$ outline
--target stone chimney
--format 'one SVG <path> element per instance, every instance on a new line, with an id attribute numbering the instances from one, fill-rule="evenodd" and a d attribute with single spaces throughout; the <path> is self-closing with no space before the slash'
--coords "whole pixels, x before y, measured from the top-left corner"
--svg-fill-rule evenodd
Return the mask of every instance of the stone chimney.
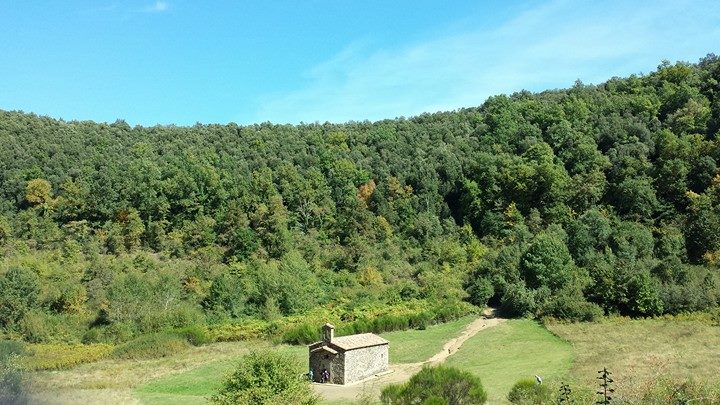
<path id="1" fill-rule="evenodd" d="M 335 329 L 334 325 L 330 324 L 331 323 L 327 323 L 323 325 L 323 340 L 326 344 L 331 342 L 333 340 L 334 336 L 334 329 Z"/>

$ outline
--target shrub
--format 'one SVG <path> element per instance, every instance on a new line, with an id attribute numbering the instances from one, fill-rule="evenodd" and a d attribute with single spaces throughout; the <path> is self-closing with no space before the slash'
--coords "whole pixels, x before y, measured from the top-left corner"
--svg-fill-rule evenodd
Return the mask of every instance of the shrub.
<path id="1" fill-rule="evenodd" d="M 531 379 L 522 379 L 514 384 L 514 385 L 508 394 L 508 401 L 514 404 L 530 405 L 537 404 L 547 404 L 554 403 L 554 399 L 552 390 L 547 385 L 539 384 L 535 381 Z"/>
<path id="2" fill-rule="evenodd" d="M 550 316 L 561 319 L 576 322 L 587 322 L 594 321 L 602 317 L 603 313 L 602 309 L 596 304 L 587 302 L 582 296 L 574 296 L 566 294 L 562 294 L 551 299 L 542 309 L 540 313 L 544 316 Z"/>
<path id="3" fill-rule="evenodd" d="M 470 285 L 469 292 L 470 296 L 469 298 L 471 303 L 479 307 L 485 307 L 491 297 L 495 294 L 495 290 L 491 281 L 486 278 L 480 277 L 473 281 L 474 282 Z"/>
<path id="4" fill-rule="evenodd" d="M 136 322 L 137 328 L 139 333 L 150 333 L 165 330 L 168 328 L 181 328 L 185 325 L 194 325 L 203 324 L 205 320 L 201 310 L 194 305 L 186 302 L 181 302 L 164 311 L 150 310 L 142 315 L 138 316 Z"/>
<path id="5" fill-rule="evenodd" d="M 449 403 L 448 401 L 443 398 L 435 396 L 427 399 L 423 402 L 423 405 L 448 405 Z"/>
<path id="6" fill-rule="evenodd" d="M 356 329 L 359 324 L 359 320 L 354 322 L 340 325 L 336 327 L 336 335 L 338 336 L 353 335 L 351 334 L 361 333 L 360 330 L 364 331 L 368 330 L 364 328 L 362 329 Z"/>
<path id="7" fill-rule="evenodd" d="M 24 353 L 24 348 L 21 343 L 13 341 L 4 341 L 0 340 L 0 404 L 25 404 L 27 401 L 24 391 L 23 380 L 23 376 L 16 363 L 17 358 Z"/>
<path id="8" fill-rule="evenodd" d="M 463 302 L 455 302 L 453 303 L 445 303 L 441 305 L 436 306 L 433 310 L 433 318 L 436 323 L 443 323 L 451 321 L 459 318 L 467 314 L 472 312 L 472 307 L 470 304 Z"/>
<path id="9" fill-rule="evenodd" d="M 86 319 L 78 315 L 62 314 L 51 314 L 38 309 L 32 309 L 26 313 L 18 325 L 18 329 L 26 341 L 32 343 L 67 343 L 81 341 L 83 330 L 86 326 Z"/>
<path id="10" fill-rule="evenodd" d="M 28 346 L 28 356 L 23 356 L 20 360 L 20 365 L 23 369 L 35 371 L 42 370 L 57 370 L 70 368 L 81 364 L 94 362 L 108 357 L 113 350 L 112 346 L 105 344 L 92 344 L 88 345 L 78 344 L 36 344 Z"/>
<path id="11" fill-rule="evenodd" d="M 409 320 L 409 316 L 395 315 L 390 314 L 386 314 L 378 317 L 373 320 L 372 323 L 371 331 L 375 333 L 380 333 L 384 332 L 400 330 L 404 330 L 408 328 Z"/>
<path id="12" fill-rule="evenodd" d="M 347 329 L 347 334 L 353 334 L 370 332 L 372 329 L 372 322 L 365 319 L 358 319 L 351 324 L 347 327 L 342 329 Z M 342 333 L 345 334 L 345 332 Z"/>
<path id="13" fill-rule="evenodd" d="M 219 392 L 210 398 L 210 402 L 221 404 L 288 404 L 313 405 L 318 403 L 318 399 L 313 392 L 307 380 L 302 377 L 302 371 L 299 365 L 287 354 L 268 351 L 252 352 L 243 358 L 237 369 L 227 378 Z"/>
<path id="14" fill-rule="evenodd" d="M 418 329 L 423 330 L 427 328 L 431 324 L 432 320 L 432 316 L 425 312 L 423 312 L 418 314 L 410 316 L 409 323 L 410 328 Z"/>
<path id="15" fill-rule="evenodd" d="M 256 319 L 250 319 L 246 320 L 209 326 L 208 334 L 213 341 L 238 341 L 254 339 L 258 339 L 265 336 L 268 325 L 267 321 Z"/>
<path id="16" fill-rule="evenodd" d="M 192 325 L 177 329 L 172 332 L 185 340 L 194 346 L 200 346 L 211 342 L 212 340 L 208 331 L 204 326 L 196 325 Z"/>
<path id="17" fill-rule="evenodd" d="M 157 333 L 142 336 L 115 348 L 112 352 L 113 357 L 124 359 L 143 359 L 167 357 L 171 356 L 186 350 L 189 346 L 188 342 L 178 335 L 166 333 Z"/>
<path id="18" fill-rule="evenodd" d="M 329 320 L 335 323 L 337 336 L 371 332 L 378 333 L 401 330 L 412 328 L 423 329 L 428 325 L 438 322 L 447 322 L 466 315 L 475 309 L 472 305 L 462 302 L 433 307 L 424 302 L 388 307 L 340 308 L 330 314 L 325 312 L 308 315 L 279 318 L 272 322 L 255 319 L 246 319 L 209 326 L 209 335 L 213 341 L 232 341 L 276 337 L 278 341 L 291 344 L 308 344 L 319 340 L 320 334 L 319 325 Z"/>
<path id="19" fill-rule="evenodd" d="M 501 311 L 509 316 L 517 316 L 522 317 L 534 315 L 537 308 L 537 304 L 534 291 L 527 288 L 521 283 L 517 283 L 508 285 L 506 290 L 501 299 Z"/>
<path id="20" fill-rule="evenodd" d="M 282 342 L 295 345 L 300 344 L 308 344 L 319 341 L 321 333 L 320 329 L 317 325 L 306 323 L 301 324 L 291 328 L 282 334 Z"/>
<path id="21" fill-rule="evenodd" d="M 5 364 L 6 361 L 12 357 L 21 355 L 25 353 L 25 345 L 21 342 L 10 340 L 0 340 L 0 364 Z"/>
<path id="22" fill-rule="evenodd" d="M 381 399 L 384 404 L 397 405 L 429 403 L 454 405 L 467 404 L 483 404 L 487 399 L 487 395 L 479 378 L 468 372 L 451 367 L 442 366 L 426 367 L 416 374 L 406 383 L 400 386 L 391 385 L 382 390 Z"/>
<path id="23" fill-rule="evenodd" d="M 37 303 L 40 292 L 40 279 L 34 271 L 19 267 L 14 267 L 5 274 L 0 277 L 0 327 L 12 327 L 20 321 L 28 310 L 34 307 Z"/>
<path id="24" fill-rule="evenodd" d="M 133 329 L 131 325 L 126 323 L 112 323 L 114 324 L 94 327 L 86 331 L 82 339 L 82 342 L 87 344 L 92 343 L 102 343 L 119 344 L 131 340 L 133 336 Z"/>
<path id="25" fill-rule="evenodd" d="M 404 386 L 401 384 L 392 384 L 387 386 L 382 390 L 380 399 L 383 404 L 399 405 L 403 402 L 400 402 L 403 394 Z"/>

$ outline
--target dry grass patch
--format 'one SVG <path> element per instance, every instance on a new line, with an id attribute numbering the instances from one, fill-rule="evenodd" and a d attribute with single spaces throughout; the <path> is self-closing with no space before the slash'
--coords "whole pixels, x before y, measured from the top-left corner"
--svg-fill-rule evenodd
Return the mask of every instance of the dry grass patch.
<path id="1" fill-rule="evenodd" d="M 160 378 L 181 373 L 220 360 L 242 356 L 254 348 L 268 346 L 265 342 L 230 342 L 215 344 L 194 348 L 174 356 L 155 359 L 141 360 L 110 359 L 88 364 L 84 364 L 68 370 L 34 372 L 31 376 L 37 398 L 56 398 L 62 403 L 61 398 L 75 398 L 76 403 L 95 403 L 94 398 L 106 394 L 117 393 L 117 402 L 110 400 L 110 403 L 125 403 L 133 388 Z"/>
<path id="2" fill-rule="evenodd" d="M 607 367 L 613 374 L 618 394 L 632 395 L 632 393 L 643 392 L 660 378 L 669 378 L 676 381 L 691 379 L 712 382 L 717 382 L 720 374 L 720 328 L 698 321 L 673 320 L 661 319 L 633 320 L 626 318 L 612 318 L 594 323 L 558 324 L 546 325 L 549 330 L 573 344 L 574 359 L 571 374 L 580 385 L 595 385 L 598 370 Z"/>

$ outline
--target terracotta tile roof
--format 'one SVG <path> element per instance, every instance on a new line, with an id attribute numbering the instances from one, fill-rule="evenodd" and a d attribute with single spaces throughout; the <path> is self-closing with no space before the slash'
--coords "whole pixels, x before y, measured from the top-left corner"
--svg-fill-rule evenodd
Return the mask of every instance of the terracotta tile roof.
<path id="1" fill-rule="evenodd" d="M 389 342 L 377 335 L 370 333 L 363 333 L 365 334 L 360 334 L 336 337 L 329 344 L 344 350 L 351 350 L 359 348 L 388 344 Z"/>

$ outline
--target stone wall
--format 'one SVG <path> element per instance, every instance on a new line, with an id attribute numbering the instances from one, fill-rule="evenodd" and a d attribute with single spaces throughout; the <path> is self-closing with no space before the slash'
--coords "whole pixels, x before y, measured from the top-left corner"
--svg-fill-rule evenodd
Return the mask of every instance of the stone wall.
<path id="1" fill-rule="evenodd" d="M 335 360 L 333 361 L 329 370 L 330 372 L 330 382 L 334 384 L 345 384 L 344 380 L 346 355 L 345 353 L 340 352 L 335 356 Z"/>
<path id="2" fill-rule="evenodd" d="M 344 384 L 349 384 L 369 377 L 389 369 L 388 364 L 389 357 L 388 349 L 389 345 L 380 345 L 352 350 L 345 352 L 345 375 Z"/>
<path id="3" fill-rule="evenodd" d="M 327 369 L 330 373 L 330 382 L 334 384 L 343 384 L 344 371 L 345 367 L 344 354 L 340 353 L 333 355 L 326 351 L 321 350 L 314 353 L 310 353 L 309 365 L 313 370 L 314 378 L 312 379 L 316 382 L 320 382 L 321 372 L 323 369 Z"/>

